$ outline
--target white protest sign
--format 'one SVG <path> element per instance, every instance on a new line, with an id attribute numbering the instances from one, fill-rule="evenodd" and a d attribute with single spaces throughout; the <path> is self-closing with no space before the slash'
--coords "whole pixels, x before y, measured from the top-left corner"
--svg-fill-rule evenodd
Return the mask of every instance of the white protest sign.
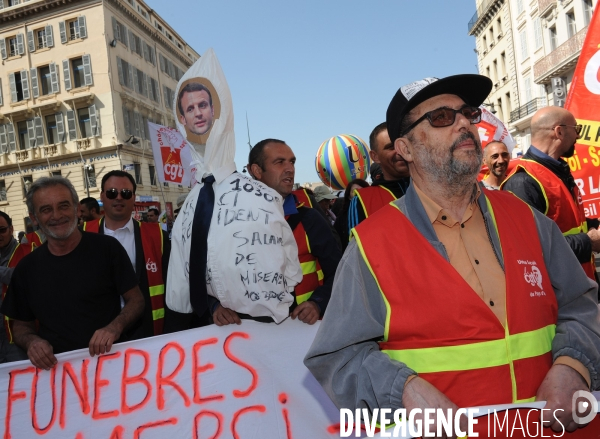
<path id="1" fill-rule="evenodd" d="M 280 325 L 243 321 L 242 325 L 212 326 L 115 345 L 109 354 L 92 358 L 85 349 L 58 355 L 58 365 L 50 371 L 37 370 L 27 361 L 0 365 L 0 394 L 3 438 L 88 439 L 229 438 L 315 439 L 339 437 L 339 412 L 302 362 L 318 328 L 318 324 L 311 326 L 289 319 Z"/>
<path id="2" fill-rule="evenodd" d="M 162 183 L 166 182 L 171 183 L 180 184 L 187 187 L 191 185 L 194 174 L 191 168 L 192 158 L 189 145 L 178 130 L 149 122 L 148 123 L 150 136 L 158 180 Z"/>
<path id="3" fill-rule="evenodd" d="M 477 124 L 482 148 L 492 141 L 500 141 L 504 143 L 510 154 L 516 145 L 515 139 L 511 136 L 503 122 L 483 106 L 480 107 L 482 113 L 481 122 Z"/>

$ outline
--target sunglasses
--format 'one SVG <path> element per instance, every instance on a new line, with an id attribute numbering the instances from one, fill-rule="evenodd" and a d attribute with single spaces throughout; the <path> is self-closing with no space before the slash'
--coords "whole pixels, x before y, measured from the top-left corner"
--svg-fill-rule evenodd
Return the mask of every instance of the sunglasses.
<path id="1" fill-rule="evenodd" d="M 119 193 L 118 189 L 113 188 L 105 191 L 105 193 L 108 199 L 116 199 Z M 130 200 L 133 195 L 133 191 L 128 189 L 121 189 L 120 193 L 122 198 L 126 200 Z"/>
<path id="2" fill-rule="evenodd" d="M 476 107 L 464 106 L 457 110 L 446 107 L 439 108 L 426 113 L 407 128 L 400 136 L 404 136 L 425 119 L 427 119 L 432 127 L 438 128 L 450 126 L 454 124 L 456 118 L 456 114 L 459 113 L 463 115 L 471 124 L 478 124 L 481 120 L 481 109 Z"/>
<path id="3" fill-rule="evenodd" d="M 0 227 L 0 234 L 2 234 L 6 233 L 9 229 L 9 227 Z"/>
<path id="4" fill-rule="evenodd" d="M 583 124 L 582 126 L 581 124 L 573 125 L 560 124 L 556 126 L 567 127 L 573 127 L 579 136 L 583 128 Z"/>

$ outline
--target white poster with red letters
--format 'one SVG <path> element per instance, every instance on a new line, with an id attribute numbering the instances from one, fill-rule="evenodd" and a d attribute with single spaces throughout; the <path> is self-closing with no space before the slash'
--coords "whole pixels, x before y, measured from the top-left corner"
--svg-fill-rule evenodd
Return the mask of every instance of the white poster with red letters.
<path id="1" fill-rule="evenodd" d="M 195 183 L 194 175 L 196 170 L 191 167 L 192 158 L 189 145 L 180 132 L 176 129 L 148 122 L 149 131 L 157 176 L 160 183 L 171 183 L 178 184 L 188 187 Z"/>
<path id="2" fill-rule="evenodd" d="M 57 355 L 58 363 L 51 371 L 35 369 L 28 360 L 0 365 L 0 403 L 2 438 L 87 439 L 104 439 L 213 438 L 310 439 L 339 437 L 339 412 L 303 364 L 303 360 L 320 324 L 310 326 L 295 320 L 288 319 L 279 325 L 245 321 L 240 325 L 212 326 L 114 345 L 110 353 L 92 358 L 86 349 Z"/>

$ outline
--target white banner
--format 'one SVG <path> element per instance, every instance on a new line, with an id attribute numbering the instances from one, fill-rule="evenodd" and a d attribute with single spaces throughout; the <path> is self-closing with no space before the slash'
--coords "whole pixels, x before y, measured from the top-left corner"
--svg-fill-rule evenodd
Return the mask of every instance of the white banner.
<path id="1" fill-rule="evenodd" d="M 182 185 L 188 187 L 193 183 L 192 179 L 196 170 L 191 170 L 191 165 L 192 159 L 189 145 L 178 130 L 149 122 L 148 123 L 149 131 L 157 176 L 160 183 L 168 182 Z"/>
<path id="2" fill-rule="evenodd" d="M 3 438 L 87 439 L 232 438 L 314 439 L 339 437 L 339 412 L 302 362 L 320 324 L 310 325 L 288 319 L 279 325 L 245 321 L 240 325 L 212 326 L 115 345 L 109 354 L 91 358 L 85 349 L 58 355 L 58 364 L 50 371 L 37 370 L 27 361 L 0 365 L 0 410 L 2 417 Z"/>
<path id="3" fill-rule="evenodd" d="M 502 121 L 489 111 L 482 105 L 480 108 L 482 112 L 481 122 L 477 124 L 482 148 L 492 141 L 499 141 L 504 143 L 510 154 L 516 145 L 515 141 Z"/>

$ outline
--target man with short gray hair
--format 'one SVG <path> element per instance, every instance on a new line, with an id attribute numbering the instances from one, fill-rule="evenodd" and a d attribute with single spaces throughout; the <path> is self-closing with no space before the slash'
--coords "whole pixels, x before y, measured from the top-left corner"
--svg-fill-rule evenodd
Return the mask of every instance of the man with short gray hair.
<path id="1" fill-rule="evenodd" d="M 26 201 L 31 220 L 45 233 L 47 241 L 34 252 L 24 257 L 14 271 L 10 285 L 0 311 L 14 321 L 13 332 L 15 343 L 26 351 L 29 358 L 34 366 L 48 370 L 58 363 L 54 354 L 87 347 L 92 356 L 110 351 L 113 343 L 118 341 L 123 331 L 138 319 L 144 307 L 144 301 L 137 284 L 137 279 L 124 249 L 114 238 L 80 231 L 77 227 L 78 196 L 70 181 L 64 177 L 42 177 L 33 183 L 27 192 Z M 121 295 L 125 303 L 122 309 L 120 303 Z M 40 327 L 36 331 L 36 320 Z"/>

